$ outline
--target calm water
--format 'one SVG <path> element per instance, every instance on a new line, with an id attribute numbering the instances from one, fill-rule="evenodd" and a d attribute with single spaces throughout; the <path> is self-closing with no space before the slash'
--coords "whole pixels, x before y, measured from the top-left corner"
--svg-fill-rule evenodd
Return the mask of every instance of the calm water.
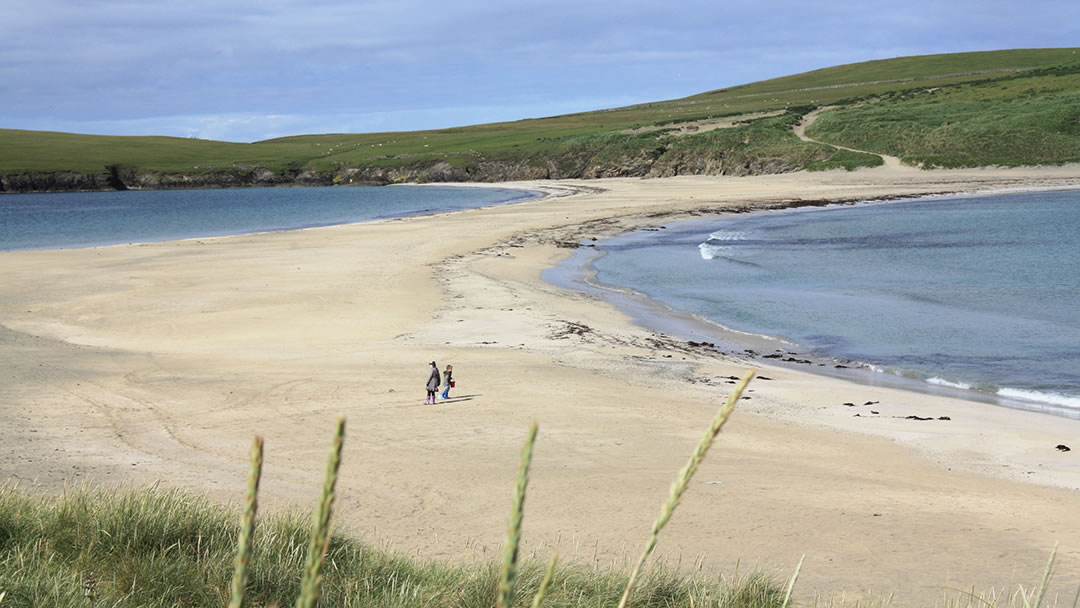
<path id="1" fill-rule="evenodd" d="M 633 233 L 598 245 L 607 253 L 592 262 L 598 283 L 634 289 L 677 310 L 695 314 L 733 329 L 786 339 L 817 357 L 868 364 L 872 369 L 936 384 L 1019 400 L 1023 405 L 1080 417 L 1080 209 L 1080 190 L 916 201 L 759 214 L 721 221 L 684 223 L 656 232 Z"/>
<path id="2" fill-rule="evenodd" d="M 93 193 L 17 194 L 0 196 L 0 250 L 71 248 L 228 235 L 329 225 L 486 206 L 535 197 L 536 193 L 508 189 L 422 186 L 418 187 L 334 187 L 105 192 Z"/>

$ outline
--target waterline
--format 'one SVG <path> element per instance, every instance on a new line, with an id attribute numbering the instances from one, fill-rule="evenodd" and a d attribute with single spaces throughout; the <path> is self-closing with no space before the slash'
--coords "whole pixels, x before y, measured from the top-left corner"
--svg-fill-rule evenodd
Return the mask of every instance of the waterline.
<path id="1" fill-rule="evenodd" d="M 760 213 L 666 225 L 665 229 L 630 233 L 595 244 L 605 254 L 574 263 L 587 264 L 592 289 L 619 288 L 606 296 L 644 325 L 659 331 L 656 318 L 674 310 L 681 319 L 696 319 L 695 337 L 711 324 L 714 337 L 738 353 L 741 339 L 730 340 L 729 327 L 744 336 L 772 336 L 774 341 L 760 340 L 758 354 L 801 367 L 874 384 L 895 381 L 909 388 L 1080 418 L 1080 304 L 1072 294 L 1080 292 L 1080 247 L 1070 235 L 1080 223 L 1080 191 L 1057 191 L 933 199 Z M 628 303 L 628 291 L 657 304 Z M 701 341 L 677 331 L 672 335 Z"/>

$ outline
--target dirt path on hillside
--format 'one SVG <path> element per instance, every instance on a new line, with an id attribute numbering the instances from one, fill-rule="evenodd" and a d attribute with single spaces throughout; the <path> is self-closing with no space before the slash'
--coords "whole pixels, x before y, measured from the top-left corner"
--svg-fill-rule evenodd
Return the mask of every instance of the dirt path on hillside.
<path id="1" fill-rule="evenodd" d="M 913 167 L 903 165 L 898 157 L 891 156 L 878 153 L 855 149 L 813 139 L 807 136 L 805 132 L 808 127 L 817 119 L 820 114 L 828 110 L 835 108 L 835 106 L 826 106 L 813 111 L 806 115 L 800 123 L 793 128 L 794 132 L 797 137 L 804 141 L 821 144 L 844 150 L 869 154 L 873 154 L 882 158 L 884 162 L 884 166 L 891 169 L 912 170 L 916 169 Z"/>

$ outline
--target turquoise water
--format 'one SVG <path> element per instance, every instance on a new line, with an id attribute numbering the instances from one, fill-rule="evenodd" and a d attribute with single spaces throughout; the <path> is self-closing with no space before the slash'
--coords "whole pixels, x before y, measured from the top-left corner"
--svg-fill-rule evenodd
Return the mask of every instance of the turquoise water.
<path id="1" fill-rule="evenodd" d="M 936 385 L 995 395 L 1029 407 L 1080 417 L 1080 207 L 1080 190 L 910 201 L 755 214 L 716 221 L 696 221 L 618 237 L 596 245 L 606 253 L 592 262 L 597 283 L 633 289 L 678 311 L 690 313 L 740 331 L 781 338 L 817 360 L 855 365 Z"/>
<path id="2" fill-rule="evenodd" d="M 229 235 L 330 225 L 486 206 L 536 197 L 537 193 L 511 189 L 422 186 L 418 187 L 316 187 L 75 193 L 9 194 L 0 196 L 0 250 L 72 248 Z"/>

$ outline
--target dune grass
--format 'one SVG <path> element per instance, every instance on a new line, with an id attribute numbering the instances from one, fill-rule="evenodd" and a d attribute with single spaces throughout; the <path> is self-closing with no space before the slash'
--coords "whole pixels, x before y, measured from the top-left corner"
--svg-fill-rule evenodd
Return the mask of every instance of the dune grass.
<path id="1" fill-rule="evenodd" d="M 257 501 L 258 489 L 261 478 L 263 459 L 263 437 L 256 436 L 253 442 L 250 454 L 251 465 L 249 471 L 248 483 L 245 499 L 245 506 L 242 516 L 234 566 L 234 572 L 232 580 L 229 608 L 238 608 L 242 606 L 247 587 L 248 575 L 247 570 L 251 560 L 251 553 L 257 508 Z"/>

